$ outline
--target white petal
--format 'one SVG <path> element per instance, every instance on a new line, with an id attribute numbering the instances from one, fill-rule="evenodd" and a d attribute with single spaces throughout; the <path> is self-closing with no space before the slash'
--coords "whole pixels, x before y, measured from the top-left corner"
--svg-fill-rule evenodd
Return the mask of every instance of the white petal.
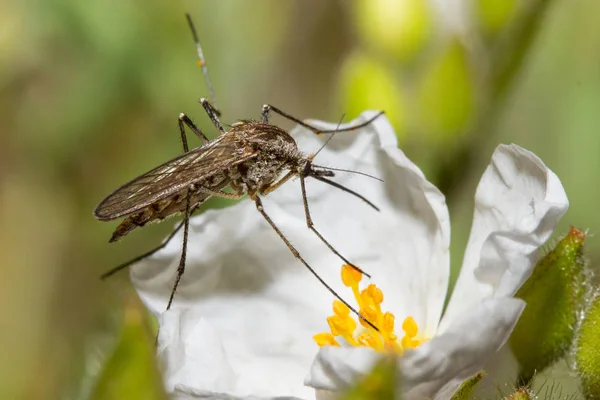
<path id="1" fill-rule="evenodd" d="M 182 392 L 182 387 L 187 387 L 186 393 L 192 393 L 196 396 L 210 394 L 219 394 L 237 397 L 258 396 L 267 398 L 279 396 L 296 396 L 306 398 L 314 397 L 314 391 L 304 386 L 302 381 L 308 367 L 312 353 L 305 355 L 299 354 L 294 344 L 288 341 L 289 348 L 287 352 L 282 348 L 281 338 L 275 338 L 271 347 L 255 336 L 260 333 L 250 329 L 248 333 L 241 329 L 235 332 L 224 332 L 227 325 L 204 309 L 174 309 L 163 313 L 160 323 L 158 354 L 164 369 L 165 385 L 168 391 Z M 268 342 L 271 338 L 268 328 L 264 326 L 264 341 Z M 273 334 L 277 333 L 278 327 L 274 327 Z M 246 317 L 244 323 L 251 323 Z"/>
<path id="2" fill-rule="evenodd" d="M 404 377 L 404 388 L 408 393 L 409 398 L 434 397 L 437 392 L 454 379 L 464 380 L 480 370 L 485 364 L 505 343 L 517 322 L 525 304 L 522 300 L 510 298 L 496 298 L 486 300 L 475 306 L 467 313 L 454 320 L 445 333 L 422 345 L 413 351 L 406 352 L 402 359 L 401 366 Z"/>
<path id="3" fill-rule="evenodd" d="M 475 208 L 473 224 L 460 275 L 439 329 L 445 329 L 451 320 L 484 298 L 491 296 L 512 296 L 530 275 L 537 259 L 539 247 L 547 241 L 558 221 L 568 208 L 568 200 L 558 177 L 534 154 L 516 145 L 501 145 L 495 150 L 491 163 L 486 170 L 478 186 L 475 199 Z"/>
<path id="4" fill-rule="evenodd" d="M 161 315 L 158 342 L 158 355 L 162 363 L 166 380 L 165 386 L 169 392 L 177 385 L 192 385 L 203 390 L 220 391 L 231 390 L 235 385 L 236 378 L 224 350 L 223 345 L 217 333 L 207 320 L 196 314 L 191 310 L 170 310 Z"/>
<path id="5" fill-rule="evenodd" d="M 216 393 L 204 390 L 195 389 L 186 385 L 178 385 L 175 390 L 169 393 L 169 398 L 172 400 L 193 400 L 197 399 L 212 400 L 301 400 L 300 398 L 287 396 L 267 397 L 245 396 L 234 396 L 223 393 Z"/>
<path id="6" fill-rule="evenodd" d="M 315 359 L 308 375 L 304 380 L 305 384 L 316 389 L 331 391 L 341 391 L 353 384 L 361 377 L 369 373 L 381 355 L 372 349 L 364 347 L 345 347 L 323 346 L 319 351 Z"/>

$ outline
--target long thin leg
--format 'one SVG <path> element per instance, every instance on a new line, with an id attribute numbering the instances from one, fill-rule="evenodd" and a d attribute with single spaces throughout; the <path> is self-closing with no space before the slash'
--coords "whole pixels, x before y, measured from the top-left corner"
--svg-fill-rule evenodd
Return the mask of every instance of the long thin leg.
<path id="1" fill-rule="evenodd" d="M 203 144 L 209 141 L 209 140 L 202 132 L 192 121 L 192 120 L 183 113 L 180 113 L 178 119 L 179 127 L 182 141 L 184 149 L 184 153 L 189 151 L 186 137 L 185 133 L 184 124 L 188 126 L 191 131 L 199 137 Z"/>
<path id="2" fill-rule="evenodd" d="M 255 195 L 251 197 L 254 201 L 257 209 L 285 244 L 292 253 L 317 279 L 322 285 L 340 301 L 350 309 L 351 311 L 377 331 L 380 331 L 375 325 L 364 317 L 334 291 L 316 272 L 301 256 L 292 244 L 275 224 L 265 211 L 261 199 Z"/>
<path id="3" fill-rule="evenodd" d="M 209 101 L 204 98 L 201 98 L 200 101 L 201 104 L 205 110 L 212 122 L 222 135 L 225 131 L 219 119 L 217 114 L 217 110 L 211 105 Z"/>
<path id="4" fill-rule="evenodd" d="M 228 199 L 237 200 L 241 198 L 245 194 L 241 193 L 232 193 L 226 192 L 222 190 L 214 190 L 208 189 L 204 187 L 198 187 L 197 189 L 202 192 L 210 194 L 214 196 Z"/>
<path id="5" fill-rule="evenodd" d="M 167 245 L 179 231 L 184 225 L 184 220 L 179 223 L 171 234 L 165 239 L 163 243 L 151 250 L 147 251 L 147 252 L 117 266 L 103 273 L 100 277 L 103 280 L 111 276 L 117 272 L 130 266 L 135 263 L 152 255 L 167 246 Z M 191 215 L 198 209 L 199 205 L 197 205 L 191 211 Z"/>
<path id="6" fill-rule="evenodd" d="M 183 224 L 184 229 L 182 250 L 180 258 L 179 265 L 177 271 L 177 275 L 175 281 L 169 300 L 166 310 L 169 310 L 173 301 L 174 296 L 182 276 L 185 270 L 186 257 L 188 240 L 189 225 L 190 211 L 190 194 L 189 189 L 186 198 L 186 209 Z"/>
<path id="7" fill-rule="evenodd" d="M 263 123 L 268 123 L 268 115 L 271 110 L 276 113 L 310 130 L 316 134 L 330 133 L 343 132 L 351 131 L 357 129 L 367 126 L 380 116 L 384 114 L 384 111 L 382 111 L 375 115 L 375 116 L 364 122 L 350 127 L 339 129 L 325 130 L 321 130 L 306 123 L 301 120 L 290 115 L 271 105 L 267 104 L 263 106 Z"/>
<path id="8" fill-rule="evenodd" d="M 305 217 L 308 228 L 315 233 L 318 238 L 335 254 L 341 259 L 343 260 L 345 264 L 349 265 L 356 270 L 360 272 L 367 277 L 371 278 L 372 277 L 360 268 L 349 261 L 342 255 L 320 234 L 315 227 L 310 214 L 307 197 L 305 183 L 305 179 L 302 175 L 300 178 L 302 195 L 303 203 L 304 205 Z"/>
<path id="9" fill-rule="evenodd" d="M 263 189 L 261 192 L 262 195 L 266 195 L 277 189 L 291 178 L 297 174 L 295 171 L 290 171 L 285 175 L 280 179 L 280 180 L 273 184 Z"/>

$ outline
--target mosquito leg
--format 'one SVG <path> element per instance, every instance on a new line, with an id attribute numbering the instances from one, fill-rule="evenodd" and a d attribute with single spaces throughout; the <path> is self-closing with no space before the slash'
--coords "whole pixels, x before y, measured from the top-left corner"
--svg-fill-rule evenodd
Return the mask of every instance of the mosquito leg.
<path id="1" fill-rule="evenodd" d="M 200 101 L 201 104 L 205 110 L 212 122 L 222 135 L 225 131 L 218 117 L 220 114 L 210 103 L 209 101 L 204 98 L 201 98 Z"/>
<path id="2" fill-rule="evenodd" d="M 202 132 L 192 121 L 188 116 L 181 112 L 178 119 L 181 136 L 184 149 L 184 153 L 189 151 L 186 137 L 184 128 L 184 124 L 187 125 L 190 130 L 199 137 L 203 144 L 209 141 L 209 140 Z"/>
<path id="3" fill-rule="evenodd" d="M 237 200 L 241 198 L 245 194 L 241 193 L 231 193 L 220 190 L 214 190 L 208 189 L 204 187 L 198 187 L 197 189 L 202 192 L 210 194 L 214 196 L 215 196 L 228 199 Z"/>
<path id="4" fill-rule="evenodd" d="M 384 114 L 383 110 L 377 114 L 373 117 L 366 121 L 347 128 L 327 130 L 321 130 L 308 124 L 301 120 L 286 113 L 275 107 L 267 104 L 263 106 L 263 123 L 266 115 L 267 117 L 270 110 L 310 130 L 316 134 L 328 133 L 343 132 L 351 131 L 357 129 L 367 126 L 380 116 Z"/>
<path id="5" fill-rule="evenodd" d="M 302 195 L 306 221 L 308 227 L 328 248 L 348 265 L 369 278 L 371 278 L 371 276 L 363 270 L 357 266 L 352 263 L 342 255 L 320 234 L 315 227 L 310 214 L 307 196 L 306 191 L 305 179 L 302 175 L 300 178 Z"/>
<path id="6" fill-rule="evenodd" d="M 354 308 L 338 295 L 316 272 L 301 256 L 292 244 L 275 224 L 265 211 L 261 200 L 258 196 L 254 195 L 251 197 L 254 201 L 257 209 L 260 213 L 290 250 L 296 259 L 298 259 L 317 279 L 330 293 L 350 309 L 351 311 L 377 331 L 380 331 L 375 325 L 364 317 Z"/>
<path id="7" fill-rule="evenodd" d="M 273 184 L 261 190 L 261 195 L 266 195 L 270 193 L 278 188 L 294 176 L 296 175 L 296 171 L 290 171 L 285 175 L 280 179 L 280 180 Z"/>
<path id="8" fill-rule="evenodd" d="M 163 243 L 151 250 L 128 261 L 121 264 L 102 274 L 100 277 L 103 280 L 111 276 L 117 272 L 130 266 L 135 263 L 144 259 L 152 255 L 165 247 L 177 233 L 183 226 L 185 221 L 184 220 L 179 223 L 171 234 L 165 239 Z M 198 209 L 199 205 L 197 205 L 191 210 L 190 214 L 192 214 Z"/>
<path id="9" fill-rule="evenodd" d="M 190 195 L 189 190 L 187 194 L 185 216 L 183 222 L 184 233 L 183 236 L 183 242 L 181 254 L 179 264 L 177 271 L 177 275 L 175 281 L 168 303 L 166 310 L 169 310 L 172 304 L 174 296 L 182 276 L 185 270 L 186 257 L 188 240 L 189 225 L 190 211 Z"/>

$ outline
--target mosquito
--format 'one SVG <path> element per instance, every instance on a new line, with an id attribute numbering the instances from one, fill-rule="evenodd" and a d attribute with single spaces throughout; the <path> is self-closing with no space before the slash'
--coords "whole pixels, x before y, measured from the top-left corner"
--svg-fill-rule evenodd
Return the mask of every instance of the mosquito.
<path id="1" fill-rule="evenodd" d="M 365 275 L 369 276 L 336 250 L 315 227 L 310 214 L 306 191 L 306 178 L 313 178 L 359 198 L 378 211 L 377 207 L 362 195 L 330 179 L 336 175 L 334 171 L 359 172 L 324 167 L 312 163 L 315 155 L 306 155 L 298 149 L 296 141 L 283 129 L 269 122 L 269 114 L 273 112 L 308 129 L 316 134 L 330 134 L 350 131 L 367 126 L 384 112 L 379 113 L 367 121 L 350 127 L 332 130 L 320 130 L 271 105 L 262 106 L 262 120 L 240 120 L 226 129 L 220 121 L 221 113 L 217 107 L 213 89 L 209 79 L 207 66 L 195 27 L 189 14 L 185 14 L 194 40 L 211 101 L 203 98 L 199 101 L 220 135 L 211 141 L 183 112 L 179 115 L 178 122 L 183 148 L 183 154 L 160 165 L 116 189 L 99 204 L 93 214 L 100 222 L 124 218 L 112 235 L 110 242 L 115 242 L 137 228 L 153 222 L 159 222 L 168 217 L 183 214 L 183 219 L 161 245 L 104 273 L 100 278 L 104 279 L 162 249 L 183 227 L 183 243 L 176 276 L 166 310 L 171 308 L 176 291 L 185 269 L 190 216 L 205 202 L 213 196 L 229 199 L 239 199 L 246 195 L 254 202 L 257 210 L 294 255 L 316 278 L 323 286 L 360 318 L 376 329 L 374 325 L 363 317 L 328 285 L 305 260 L 268 215 L 260 198 L 269 194 L 294 177 L 299 178 L 307 226 L 333 253 L 346 263 Z M 191 150 L 188 146 L 185 126 L 201 140 L 202 145 Z"/>

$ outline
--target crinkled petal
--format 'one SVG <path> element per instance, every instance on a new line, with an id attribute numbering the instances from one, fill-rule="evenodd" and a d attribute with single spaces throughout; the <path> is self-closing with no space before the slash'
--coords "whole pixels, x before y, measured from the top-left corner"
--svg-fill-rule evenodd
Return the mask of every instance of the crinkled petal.
<path id="1" fill-rule="evenodd" d="M 398 358 L 403 390 L 406 394 L 404 399 L 432 398 L 451 381 L 466 379 L 484 366 L 486 362 L 506 341 L 513 329 L 525 305 L 522 300 L 511 298 L 497 298 L 485 300 L 454 321 L 443 335 L 439 336 Z M 340 391 L 370 370 L 379 356 L 372 349 L 356 347 L 352 348 L 323 347 L 319 352 L 305 381 L 307 385 L 321 390 Z"/>
<path id="2" fill-rule="evenodd" d="M 302 400 L 296 397 L 283 396 L 271 397 L 241 396 L 234 396 L 223 393 L 217 393 L 209 391 L 197 389 L 186 385 L 177 385 L 173 391 L 169 393 L 169 398 L 172 400 L 193 400 L 197 399 L 212 400 Z"/>
<path id="3" fill-rule="evenodd" d="M 476 193 L 474 219 L 468 244 L 465 254 L 462 269 L 440 327 L 442 331 L 459 315 L 467 310 L 482 299 L 492 296 L 512 296 L 530 275 L 538 256 L 538 249 L 547 241 L 559 220 L 568 208 L 568 199 L 558 177 L 534 154 L 516 145 L 500 145 L 494 152 L 492 159 L 479 184 Z"/>
<path id="4" fill-rule="evenodd" d="M 235 380 L 223 385 L 223 392 L 235 395 L 286 395 L 306 397 L 314 391 L 302 386 L 302 380 L 318 348 L 312 340 L 314 334 L 328 329 L 325 317 L 330 314 L 333 297 L 298 261 L 258 212 L 249 199 L 226 209 L 209 211 L 191 219 L 186 269 L 175 297 L 173 308 L 191 308 L 198 319 L 203 318 L 222 344 L 224 358 L 234 372 Z M 315 226 L 343 255 L 372 274 L 374 280 L 386 293 L 385 306 L 403 315 L 413 315 L 422 328 L 435 332 L 447 285 L 448 269 L 449 219 L 443 196 L 424 178 L 422 173 L 396 147 L 395 135 L 388 121 L 382 116 L 373 124 L 356 132 L 340 133 L 316 156 L 316 164 L 359 171 L 381 176 L 385 182 L 346 172 L 337 172 L 333 180 L 364 195 L 380 207 L 379 213 L 349 194 L 312 179 L 307 180 L 308 201 Z M 264 209 L 311 266 L 342 296 L 349 297 L 349 290 L 342 285 L 339 275 L 342 262 L 306 226 L 299 182 L 290 181 L 263 199 Z M 132 267 L 131 278 L 142 300 L 156 315 L 164 312 L 175 278 L 182 240 L 179 234 L 162 251 Z M 292 133 L 306 153 L 318 151 L 325 139 L 296 128 Z M 192 388 L 207 388 L 199 369 L 190 362 L 190 372 L 178 371 L 177 379 L 170 371 L 166 378 L 172 387 L 180 377 L 196 377 Z M 371 112 L 362 115 L 356 122 L 364 121 L 375 113 Z M 199 334 L 189 340 L 202 340 Z"/>

